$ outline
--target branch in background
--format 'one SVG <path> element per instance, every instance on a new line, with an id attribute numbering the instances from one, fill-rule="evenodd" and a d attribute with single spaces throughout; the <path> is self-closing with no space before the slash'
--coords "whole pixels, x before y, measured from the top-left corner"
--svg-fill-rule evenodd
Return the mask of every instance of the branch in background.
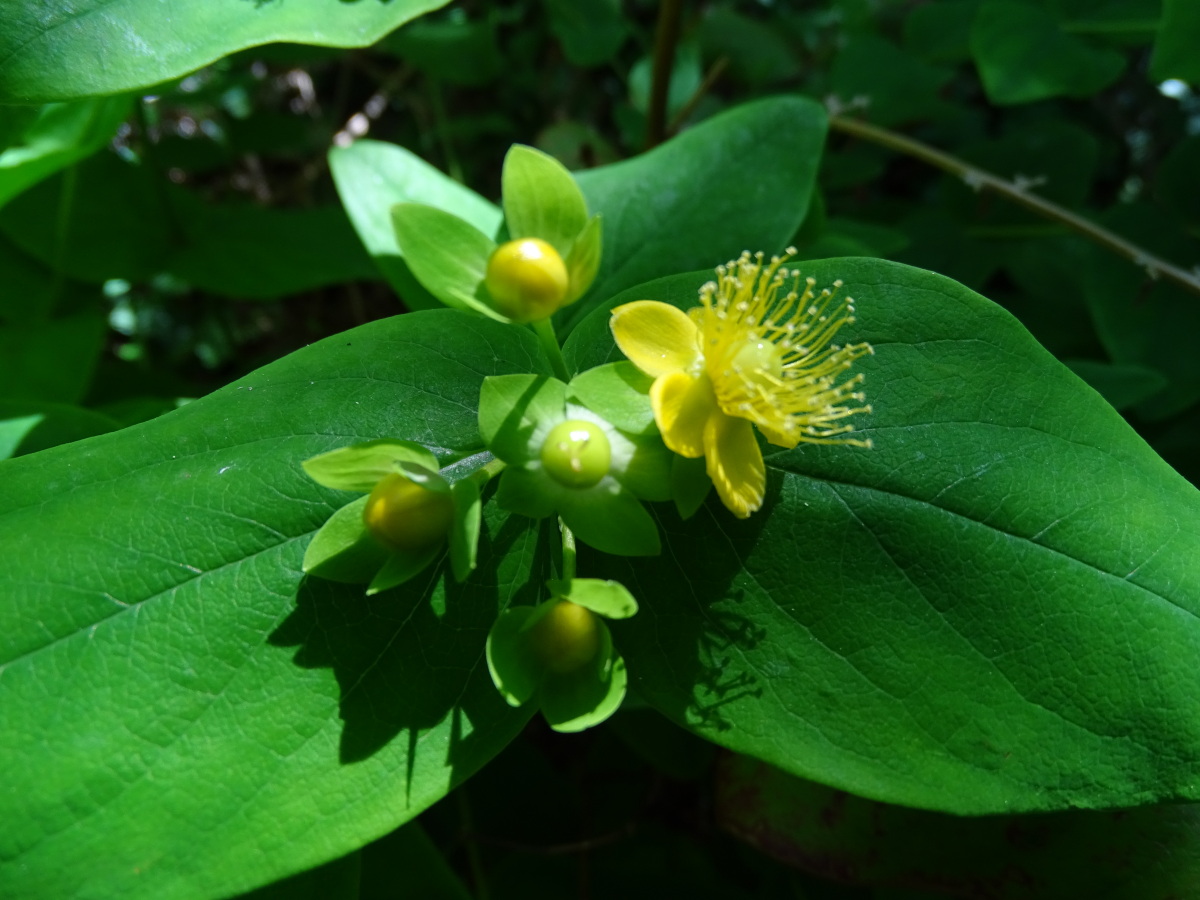
<path id="1" fill-rule="evenodd" d="M 646 139 L 646 149 L 650 149 L 663 141 L 665 134 L 667 104 L 676 48 L 679 40 L 683 0 L 661 0 L 659 19 L 657 24 L 650 96 L 647 116 Z"/>
<path id="2" fill-rule="evenodd" d="M 976 191 L 990 190 L 1044 217 L 1067 227 L 1125 258 L 1144 270 L 1151 279 L 1165 278 L 1195 293 L 1200 294 L 1200 277 L 1154 255 L 1141 247 L 1098 225 L 1060 206 L 1030 192 L 1031 181 L 1019 176 L 1012 180 L 1005 180 L 925 144 L 895 132 L 834 113 L 830 117 L 829 125 L 833 130 L 852 135 L 918 159 L 959 178 Z"/>
<path id="3" fill-rule="evenodd" d="M 674 135 L 693 112 L 699 103 L 721 77 L 729 64 L 728 56 L 722 56 L 713 64 L 696 90 L 688 100 L 680 109 L 672 119 L 667 128 L 667 136 Z"/>

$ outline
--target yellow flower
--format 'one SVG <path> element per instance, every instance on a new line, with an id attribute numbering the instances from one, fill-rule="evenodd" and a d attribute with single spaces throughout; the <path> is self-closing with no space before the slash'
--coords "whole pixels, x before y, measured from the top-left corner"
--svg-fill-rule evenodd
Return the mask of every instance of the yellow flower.
<path id="1" fill-rule="evenodd" d="M 770 443 L 790 449 L 801 442 L 871 447 L 870 441 L 845 437 L 855 429 L 843 420 L 870 409 L 855 387 L 863 381 L 862 373 L 844 377 L 855 359 L 874 352 L 868 343 L 841 345 L 832 342 L 841 326 L 853 320 L 853 300 L 839 293 L 842 281 L 818 292 L 811 276 L 801 286 L 800 273 L 783 265 L 795 250 L 764 264 L 762 253 L 742 257 L 716 269 L 717 279 L 699 289 L 700 305 L 686 313 L 668 304 L 644 299 L 614 308 L 610 325 L 619 348 L 638 368 L 655 379 L 650 394 L 655 419 L 667 448 L 687 458 L 705 457 L 707 470 L 723 503 L 741 519 L 761 507 L 765 489 L 765 465 L 751 426 L 756 424 Z"/>

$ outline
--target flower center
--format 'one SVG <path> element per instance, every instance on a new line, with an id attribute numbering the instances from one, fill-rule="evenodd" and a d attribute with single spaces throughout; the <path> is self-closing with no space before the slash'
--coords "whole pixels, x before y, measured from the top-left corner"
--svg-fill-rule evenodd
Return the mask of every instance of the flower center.
<path id="1" fill-rule="evenodd" d="M 364 524 L 374 537 L 386 546 L 394 550 L 414 552 L 424 550 L 445 539 L 450 528 L 453 515 L 453 506 L 450 494 L 428 489 L 399 474 L 385 476 L 376 486 L 369 496 L 363 512 Z"/>
<path id="2" fill-rule="evenodd" d="M 777 343 L 767 340 L 756 340 L 751 338 L 742 343 L 730 360 L 730 367 L 749 382 L 764 387 L 770 384 L 778 384 L 783 372 L 783 361 L 784 351 Z"/>
<path id="3" fill-rule="evenodd" d="M 529 632 L 532 645 L 538 657 L 549 670 L 559 675 L 577 670 L 595 658 L 600 644 L 599 626 L 596 615 L 586 608 L 563 599 L 550 609 L 533 627 Z"/>
<path id="4" fill-rule="evenodd" d="M 609 441 L 603 430 L 594 423 L 583 420 L 569 420 L 554 427 L 547 436 L 541 448 L 540 457 L 547 473 L 561 485 L 572 488 L 588 488 L 594 486 L 608 473 L 611 462 L 611 450 Z"/>

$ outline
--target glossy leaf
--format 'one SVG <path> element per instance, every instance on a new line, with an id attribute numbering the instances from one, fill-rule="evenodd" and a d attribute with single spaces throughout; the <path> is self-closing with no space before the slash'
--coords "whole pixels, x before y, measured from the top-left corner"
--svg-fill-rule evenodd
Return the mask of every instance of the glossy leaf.
<path id="1" fill-rule="evenodd" d="M 567 331 L 593 306 L 629 287 L 655 278 L 713 265 L 736 257 L 748 247 L 771 252 L 783 249 L 801 223 L 808 208 L 826 131 L 826 115 L 820 104 L 798 97 L 783 97 L 746 104 L 699 124 L 654 150 L 626 161 L 577 174 L 590 211 L 603 216 L 604 254 L 595 286 L 586 298 L 560 315 Z M 744 173 L 730 185 L 731 172 Z"/>
<path id="2" fill-rule="evenodd" d="M 285 2 L 248 2 L 244 0 L 207 0 L 175 4 L 166 15 L 157 0 L 85 0 L 67 5 L 51 0 L 36 0 L 12 8 L 0 23 L 0 100 L 25 103 L 134 91 L 186 74 L 238 50 L 273 42 L 291 42 L 343 47 L 367 46 L 410 19 L 445 5 L 446 0 L 390 0 L 386 3 L 327 3 L 322 0 L 289 0 Z"/>
<path id="3" fill-rule="evenodd" d="M 569 384 L 569 395 L 580 404 L 590 409 L 620 429 L 632 434 L 649 434 L 656 430 L 649 394 L 654 379 L 646 375 L 629 361 L 622 361 L 585 370 L 576 375 Z"/>
<path id="4" fill-rule="evenodd" d="M 317 343 L 177 411 L 127 430 L 1 463 L 0 539 L 10 556 L 0 572 L 0 701 L 7 724 L 0 734 L 0 761 L 9 785 L 0 795 L 0 896 L 76 896 L 99 884 L 111 896 L 165 900 L 227 896 L 338 857 L 408 820 L 482 765 L 522 727 L 525 714 L 508 711 L 482 664 L 485 636 L 497 611 L 524 582 L 547 577 L 533 562 L 530 524 L 486 506 L 478 569 L 461 587 L 441 567 L 376 598 L 299 572 L 305 545 L 346 496 L 315 485 L 300 463 L 327 450 L 387 434 L 455 453 L 480 449 L 475 406 L 484 375 L 545 369 L 532 334 L 443 309 L 376 322 Z"/>
<path id="5" fill-rule="evenodd" d="M 1199 494 L 1155 455 L 1110 406 L 1050 356 L 1002 309 L 946 278 L 884 261 L 841 259 L 803 265 L 820 285 L 841 278 L 856 302 L 856 320 L 844 340 L 869 340 L 877 353 L 860 361 L 873 414 L 858 424 L 875 449 L 802 445 L 789 452 L 767 448 L 768 483 L 765 509 L 742 523 L 712 500 L 687 523 L 660 506 L 658 516 L 667 547 L 662 557 L 644 562 L 580 560 L 589 574 L 618 580 L 644 601 L 640 615 L 612 627 L 645 698 L 669 716 L 718 743 L 782 767 L 791 773 L 889 802 L 966 814 L 1128 805 L 1195 796 L 1200 757 L 1200 711 L 1192 674 L 1200 643 Z M 575 368 L 602 363 L 616 356 L 602 310 L 573 333 L 564 354 Z M 645 284 L 613 302 L 647 297 L 690 307 L 708 272 Z M 1061 478 L 1062 472 L 1088 472 L 1087 479 Z"/>
<path id="6" fill-rule="evenodd" d="M 391 215 L 391 208 L 400 202 L 422 203 L 456 215 L 490 237 L 497 232 L 503 215 L 497 206 L 447 176 L 405 148 L 375 140 L 360 140 L 347 147 L 330 150 L 329 163 L 341 200 L 362 242 L 385 276 L 410 308 L 435 308 L 442 305 L 419 284 L 403 261 Z"/>

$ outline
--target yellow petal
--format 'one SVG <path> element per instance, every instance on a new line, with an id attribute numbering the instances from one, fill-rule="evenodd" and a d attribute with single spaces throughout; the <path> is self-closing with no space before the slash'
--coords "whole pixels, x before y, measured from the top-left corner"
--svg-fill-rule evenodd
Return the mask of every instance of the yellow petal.
<path id="1" fill-rule="evenodd" d="M 761 507 L 765 491 L 765 467 L 750 421 L 715 412 L 707 421 L 704 434 L 704 444 L 707 471 L 715 486 L 722 502 L 739 518 L 746 518 Z"/>
<path id="2" fill-rule="evenodd" d="M 692 368 L 700 359 L 697 328 L 684 312 L 666 303 L 643 300 L 624 304 L 613 309 L 610 326 L 616 342 L 626 357 L 645 373 L 654 377 Z"/>
<path id="3" fill-rule="evenodd" d="M 708 377 L 704 374 L 696 377 L 677 371 L 657 377 L 651 388 L 650 397 L 656 423 L 667 447 L 674 452 L 689 458 L 696 458 L 704 455 L 704 436 L 706 423 L 712 415 L 721 415 Z"/>

